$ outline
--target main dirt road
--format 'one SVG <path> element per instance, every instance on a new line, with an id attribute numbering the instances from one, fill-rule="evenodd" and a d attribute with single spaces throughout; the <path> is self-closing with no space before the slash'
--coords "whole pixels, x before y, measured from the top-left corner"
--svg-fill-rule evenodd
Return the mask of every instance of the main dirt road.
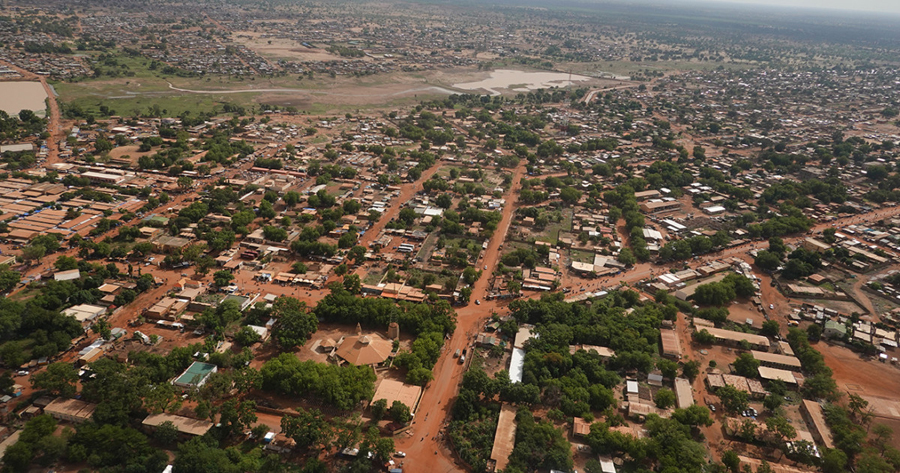
<path id="1" fill-rule="evenodd" d="M 411 471 L 432 472 L 442 472 L 460 471 L 464 469 L 456 461 L 439 434 L 450 418 L 450 410 L 465 366 L 452 356 L 455 351 L 470 347 L 484 320 L 496 311 L 503 310 L 502 304 L 496 300 L 486 301 L 491 272 L 495 269 L 499 260 L 500 247 L 505 239 L 515 211 L 514 203 L 525 169 L 523 164 L 515 169 L 512 184 L 504 195 L 506 202 L 498 228 L 491 239 L 482 262 L 488 269 L 484 271 L 474 285 L 470 304 L 457 310 L 457 327 L 450 340 L 446 343 L 441 355 L 434 368 L 434 380 L 428 385 L 420 404 L 411 435 L 397 440 L 397 449 L 408 453 L 404 465 L 409 465 Z M 482 304 L 474 304 L 475 299 Z"/>

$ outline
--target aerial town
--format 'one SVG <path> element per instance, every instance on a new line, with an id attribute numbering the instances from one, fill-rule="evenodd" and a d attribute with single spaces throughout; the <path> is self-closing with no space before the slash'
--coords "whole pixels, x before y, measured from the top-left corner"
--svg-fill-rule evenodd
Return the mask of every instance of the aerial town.
<path id="1" fill-rule="evenodd" d="M 900 472 L 900 141 L 900 16 L 773 16 L 729 5 L 687 12 L 664 6 L 547 7 L 401 2 L 71 2 L 10 0 L 0 10 L 0 457 L 3 472 L 267 473 L 272 472 L 729 473 Z"/>

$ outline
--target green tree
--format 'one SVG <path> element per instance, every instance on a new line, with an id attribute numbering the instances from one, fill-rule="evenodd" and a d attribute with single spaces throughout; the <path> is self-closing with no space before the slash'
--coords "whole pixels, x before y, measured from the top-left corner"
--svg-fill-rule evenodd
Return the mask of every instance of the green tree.
<path id="1" fill-rule="evenodd" d="M 395 422 L 402 424 L 406 424 L 412 420 L 412 416 L 409 409 L 406 405 L 399 401 L 394 401 L 390 408 L 388 413 Z"/>
<path id="2" fill-rule="evenodd" d="M 700 331 L 696 331 L 692 333 L 693 340 L 700 344 L 704 344 L 708 345 L 714 343 L 716 339 L 715 336 L 710 333 L 705 329 L 701 329 Z"/>
<path id="3" fill-rule="evenodd" d="M 704 305 L 723 306 L 735 299 L 736 295 L 734 287 L 723 282 L 716 282 L 698 285 L 692 298 L 697 304 Z"/>
<path id="4" fill-rule="evenodd" d="M 361 281 L 359 276 L 355 274 L 349 274 L 344 276 L 343 281 L 343 285 L 344 289 L 351 293 L 355 295 L 360 293 L 361 289 Z"/>
<path id="5" fill-rule="evenodd" d="M 48 365 L 46 369 L 34 374 L 31 378 L 31 382 L 34 387 L 38 389 L 45 389 L 55 395 L 66 397 L 73 397 L 76 392 L 76 384 L 78 380 L 78 375 L 71 363 L 61 362 Z"/>
<path id="6" fill-rule="evenodd" d="M 321 446 L 327 446 L 333 434 L 332 428 L 326 417 L 319 411 L 314 409 L 309 411 L 299 408 L 297 416 L 283 416 L 281 423 L 282 432 L 287 436 L 291 438 L 302 448 L 317 448 Z"/>
<path id="7" fill-rule="evenodd" d="M 213 273 L 214 283 L 219 287 L 227 287 L 234 278 L 233 274 L 230 272 L 225 270 L 221 270 Z"/>
<path id="8" fill-rule="evenodd" d="M 888 447 L 893 435 L 893 429 L 885 424 L 876 424 L 871 429 L 871 443 L 883 454 Z"/>
<path id="9" fill-rule="evenodd" d="M 775 271 L 781 264 L 781 259 L 778 254 L 770 251 L 760 250 L 754 259 L 754 263 L 760 268 L 767 271 Z"/>
<path id="10" fill-rule="evenodd" d="M 310 334 L 315 333 L 317 329 L 317 319 L 315 315 L 307 310 L 305 303 L 290 297 L 282 296 L 277 299 L 273 305 L 273 313 L 277 320 L 273 328 L 273 335 L 280 346 L 284 349 L 291 349 L 303 345 L 308 339 Z"/>
<path id="11" fill-rule="evenodd" d="M 657 367 L 662 373 L 665 378 L 674 379 L 677 375 L 678 365 L 676 362 L 666 359 L 662 359 L 657 360 Z"/>
<path id="12" fill-rule="evenodd" d="M 774 320 L 768 320 L 762 323 L 762 327 L 760 333 L 766 336 L 773 337 L 780 334 L 780 326 L 778 322 Z"/>
<path id="13" fill-rule="evenodd" d="M 663 388 L 656 392 L 656 395 L 654 399 L 656 406 L 662 409 L 665 409 L 675 405 L 676 399 L 675 393 L 669 389 Z"/>
<path id="14" fill-rule="evenodd" d="M 699 375 L 701 366 L 700 362 L 695 360 L 691 360 L 683 363 L 682 368 L 682 376 L 683 376 L 691 380 L 695 379 Z"/>
<path id="15" fill-rule="evenodd" d="M 813 324 L 808 326 L 806 331 L 809 341 L 818 341 L 821 337 L 823 332 L 823 328 L 817 324 Z"/>
<path id="16" fill-rule="evenodd" d="M 364 247 L 358 245 L 351 248 L 348 253 L 348 259 L 352 260 L 357 265 L 362 263 L 365 259 L 365 255 L 366 251 Z"/>
<path id="17" fill-rule="evenodd" d="M 618 261 L 626 266 L 633 266 L 637 261 L 636 257 L 630 248 L 622 248 L 619 253 L 617 257 Z"/>
<path id="18" fill-rule="evenodd" d="M 472 267 L 473 266 L 469 266 L 464 269 L 463 274 L 463 279 L 465 283 L 470 285 L 474 284 L 477 280 L 479 276 L 479 271 Z"/>
<path id="19" fill-rule="evenodd" d="M 15 368 L 19 367 L 27 361 L 24 349 L 23 342 L 11 340 L 0 346 L 0 358 L 7 367 L 11 368 Z"/>
<path id="20" fill-rule="evenodd" d="M 22 259 L 26 262 L 39 262 L 45 256 L 47 251 L 45 247 L 40 245 L 32 245 L 27 246 L 22 249 Z"/>
<path id="21" fill-rule="evenodd" d="M 742 412 L 748 408 L 749 404 L 749 398 L 747 393 L 730 386 L 719 387 L 716 393 L 726 410 L 732 413 Z"/>
<path id="22" fill-rule="evenodd" d="M 682 424 L 688 426 L 711 426 L 713 422 L 709 409 L 704 406 L 698 404 L 694 404 L 684 409 L 676 409 L 673 414 L 672 418 Z"/>
<path id="23" fill-rule="evenodd" d="M 282 228 L 268 225 L 263 228 L 263 234 L 266 239 L 271 241 L 280 242 L 284 241 L 288 238 L 288 234 L 286 230 Z"/>
<path id="24" fill-rule="evenodd" d="M 289 207 L 294 207 L 302 199 L 299 193 L 295 191 L 287 191 L 283 197 L 285 204 Z"/>
<path id="25" fill-rule="evenodd" d="M 764 399 L 763 403 L 764 407 L 769 410 L 774 412 L 776 410 L 783 404 L 784 399 L 782 396 L 775 394 L 770 394 Z"/>
<path id="26" fill-rule="evenodd" d="M 21 274 L 18 272 L 10 269 L 8 265 L 2 264 L 4 265 L 0 265 L 0 292 L 9 291 L 18 285 L 21 280 Z"/>
<path id="27" fill-rule="evenodd" d="M 753 421 L 749 419 L 744 419 L 740 424 L 738 436 L 747 443 L 756 441 L 757 428 L 757 424 Z"/>
<path id="28" fill-rule="evenodd" d="M 772 433 L 777 439 L 779 445 L 786 440 L 792 439 L 796 437 L 796 430 L 784 416 L 774 416 L 766 419 L 766 425 L 770 433 Z"/>
<path id="29" fill-rule="evenodd" d="M 153 438 L 161 444 L 165 446 L 174 446 L 177 442 L 179 433 L 178 429 L 172 421 L 166 421 L 157 426 L 153 434 Z"/>
<path id="30" fill-rule="evenodd" d="M 755 378 L 758 374 L 758 369 L 760 365 L 760 362 L 754 358 L 752 354 L 748 353 L 741 353 L 733 364 L 736 374 L 746 377 Z"/>
<path id="31" fill-rule="evenodd" d="M 581 196 L 581 192 L 576 189 L 572 187 L 563 187 L 559 192 L 560 199 L 566 204 L 571 206 L 577 203 Z"/>
<path id="32" fill-rule="evenodd" d="M 261 336 L 256 331 L 251 328 L 247 326 L 243 326 L 235 335 L 234 338 L 237 343 L 243 347 L 248 347 L 253 345 L 261 340 Z"/>
<path id="33" fill-rule="evenodd" d="M 259 205 L 259 209 L 258 216 L 265 220 L 269 220 L 275 217 L 276 213 L 272 204 L 272 203 L 266 200 L 262 200 Z"/>
<path id="34" fill-rule="evenodd" d="M 107 153 L 113 149 L 114 147 L 113 143 L 108 140 L 105 136 L 101 135 L 94 141 L 94 149 L 98 154 L 102 154 Z"/>
<path id="35" fill-rule="evenodd" d="M 740 469 L 740 461 L 739 457 L 735 451 L 731 450 L 726 450 L 722 455 L 722 463 L 733 473 L 739 473 Z"/>
<path id="36" fill-rule="evenodd" d="M 7 447 L 2 459 L 4 465 L 3 472 L 26 472 L 34 457 L 34 449 L 31 443 L 19 441 Z"/>
<path id="37" fill-rule="evenodd" d="M 219 421 L 225 434 L 229 436 L 240 433 L 244 430 L 252 427 L 253 423 L 257 421 L 256 410 L 256 405 L 254 401 L 242 401 L 233 398 L 224 402 L 219 409 Z"/>
<path id="38" fill-rule="evenodd" d="M 370 411 L 372 418 L 376 421 L 381 420 L 388 411 L 387 403 L 386 399 L 382 399 L 375 400 L 370 406 Z"/>
<path id="39" fill-rule="evenodd" d="M 846 466 L 847 466 L 848 458 L 844 452 L 838 449 L 826 449 L 822 458 L 822 471 L 825 473 L 843 473 L 847 471 Z"/>
<path id="40" fill-rule="evenodd" d="M 190 189 L 193 185 L 193 180 L 189 177 L 183 176 L 178 177 L 176 182 L 178 187 L 183 191 Z"/>
<path id="41" fill-rule="evenodd" d="M 78 261 L 76 258 L 63 255 L 60 255 L 54 263 L 54 265 L 57 269 L 61 271 L 65 271 L 79 268 L 78 267 Z"/>

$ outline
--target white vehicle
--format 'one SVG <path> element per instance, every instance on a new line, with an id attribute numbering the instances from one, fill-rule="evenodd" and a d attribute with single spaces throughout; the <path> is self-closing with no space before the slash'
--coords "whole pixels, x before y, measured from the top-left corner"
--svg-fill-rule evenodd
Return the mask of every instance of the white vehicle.
<path id="1" fill-rule="evenodd" d="M 403 451 L 399 451 L 394 454 L 394 456 L 400 458 L 404 458 L 406 457 L 406 453 L 402 452 Z"/>
<path id="2" fill-rule="evenodd" d="M 774 309 L 774 305 L 773 304 L 769 304 L 769 309 L 772 310 Z"/>

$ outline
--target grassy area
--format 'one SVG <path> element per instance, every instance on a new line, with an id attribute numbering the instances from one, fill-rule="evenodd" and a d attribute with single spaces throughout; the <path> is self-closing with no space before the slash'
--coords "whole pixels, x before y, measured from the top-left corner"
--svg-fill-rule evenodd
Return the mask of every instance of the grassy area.
<path id="1" fill-rule="evenodd" d="M 21 301 L 25 301 L 31 299 L 36 296 L 40 294 L 40 289 L 38 288 L 27 287 L 22 290 L 8 296 L 10 300 Z"/>
<path id="2" fill-rule="evenodd" d="M 570 253 L 570 258 L 574 261 L 586 263 L 593 263 L 594 257 L 594 253 L 586 251 L 580 250 L 576 250 L 572 249 Z"/>
<path id="3" fill-rule="evenodd" d="M 461 176 L 466 169 L 466 168 L 462 166 L 456 166 L 451 165 L 447 166 L 441 166 L 436 172 L 435 177 L 445 177 L 450 175 L 451 169 L 457 169 L 457 170 Z"/>
<path id="4" fill-rule="evenodd" d="M 407 273 L 408 277 L 406 281 L 414 283 L 413 285 L 417 287 L 423 282 L 427 275 L 432 276 L 434 280 L 428 283 L 431 284 L 438 284 L 443 287 L 449 281 L 456 283 L 459 277 L 459 272 L 454 272 L 451 276 L 446 276 L 429 272 L 426 272 L 415 269 L 410 269 Z"/>
<path id="5" fill-rule="evenodd" d="M 371 285 L 375 285 L 381 282 L 381 280 L 385 273 L 381 271 L 374 271 L 367 273 L 363 279 L 362 284 Z"/>
<path id="6" fill-rule="evenodd" d="M 245 107 L 249 113 L 254 106 L 263 103 L 295 106 L 302 111 L 313 114 L 344 113 L 365 110 L 402 107 L 444 95 L 435 93 L 419 93 L 406 96 L 392 96 L 380 90 L 385 85 L 410 82 L 400 78 L 401 73 L 372 75 L 359 78 L 341 77 L 334 79 L 326 75 L 318 75 L 313 79 L 305 78 L 300 81 L 296 75 L 269 77 L 257 76 L 245 77 L 221 75 L 186 77 L 162 73 L 162 67 L 150 69 L 152 61 L 146 58 L 117 54 L 108 65 L 99 65 L 101 71 L 118 71 L 116 78 L 105 74 L 98 78 L 84 78 L 69 82 L 52 82 L 62 102 L 77 105 L 99 116 L 99 105 L 105 105 L 120 115 L 146 113 L 149 107 L 158 106 L 165 116 L 174 116 L 188 110 L 195 114 L 220 110 L 223 104 L 228 103 Z M 194 93 L 175 90 L 171 87 L 199 91 L 220 91 L 229 93 Z M 419 82 L 409 83 L 410 88 L 419 87 Z M 233 92 L 240 89 L 257 89 L 244 92 Z M 366 97 L 366 89 L 371 89 L 371 97 Z M 99 52 L 86 52 L 96 58 Z M 356 100 L 352 98 L 360 97 L 364 100 Z"/>
<path id="7" fill-rule="evenodd" d="M 573 210 L 568 208 L 560 210 L 562 217 L 559 222 L 553 220 L 552 211 L 549 216 L 551 221 L 541 232 L 536 235 L 536 240 L 548 242 L 556 245 L 560 232 L 570 232 L 572 229 L 572 223 L 574 212 Z"/>

